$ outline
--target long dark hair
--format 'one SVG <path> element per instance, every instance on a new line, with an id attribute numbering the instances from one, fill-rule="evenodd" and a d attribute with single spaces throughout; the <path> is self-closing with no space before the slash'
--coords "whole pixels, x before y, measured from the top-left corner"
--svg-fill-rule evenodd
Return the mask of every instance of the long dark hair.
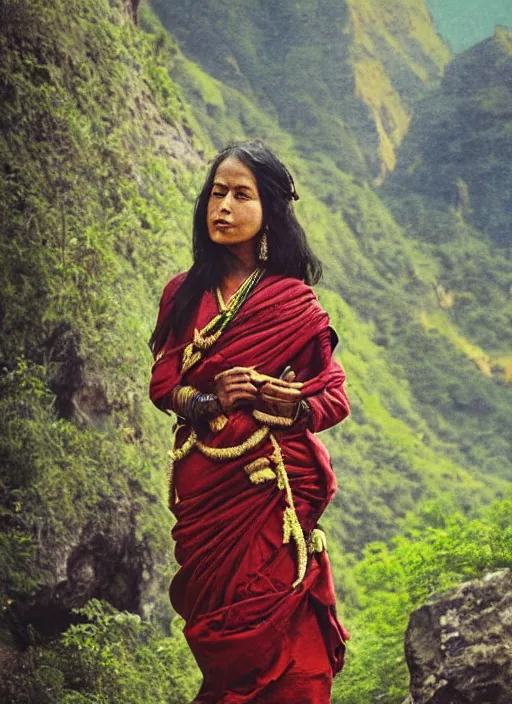
<path id="1" fill-rule="evenodd" d="M 322 265 L 308 245 L 305 234 L 295 215 L 292 203 L 298 199 L 293 179 L 288 170 L 273 152 L 260 140 L 232 144 L 220 151 L 213 161 L 202 189 L 196 201 L 193 224 L 193 254 L 194 262 L 183 283 L 176 294 L 174 305 L 167 319 L 153 331 L 149 344 L 155 354 L 162 347 L 171 331 L 178 340 L 182 336 L 197 308 L 204 292 L 218 287 L 231 267 L 233 256 L 227 247 L 213 242 L 209 236 L 207 225 L 207 207 L 217 169 L 227 157 L 235 157 L 251 170 L 256 180 L 263 211 L 262 231 L 266 230 L 268 243 L 268 259 L 265 264 L 266 271 L 271 274 L 280 274 L 299 279 L 310 285 L 316 284 L 322 276 Z"/>

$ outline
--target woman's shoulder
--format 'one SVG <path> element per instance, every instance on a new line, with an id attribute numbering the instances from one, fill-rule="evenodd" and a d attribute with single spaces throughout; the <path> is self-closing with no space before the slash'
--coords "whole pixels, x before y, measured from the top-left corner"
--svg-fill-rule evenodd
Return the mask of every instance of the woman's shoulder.
<path id="1" fill-rule="evenodd" d="M 328 326 L 328 316 L 323 309 L 313 288 L 301 280 L 290 276 L 268 274 L 261 281 L 251 296 L 251 302 L 247 309 L 247 313 L 260 312 L 268 317 L 270 311 L 275 310 L 279 318 L 293 320 L 299 325 L 309 325 L 319 329 Z"/>
<path id="2" fill-rule="evenodd" d="M 164 287 L 161 298 L 162 302 L 166 301 L 174 297 L 174 296 L 186 278 L 188 273 L 187 271 L 173 275 Z"/>
<path id="3" fill-rule="evenodd" d="M 262 283 L 264 288 L 268 288 L 269 293 L 272 292 L 282 291 L 292 296 L 303 296 L 305 295 L 317 299 L 316 294 L 312 287 L 300 279 L 280 274 L 279 275 L 269 274 L 264 277 Z"/>

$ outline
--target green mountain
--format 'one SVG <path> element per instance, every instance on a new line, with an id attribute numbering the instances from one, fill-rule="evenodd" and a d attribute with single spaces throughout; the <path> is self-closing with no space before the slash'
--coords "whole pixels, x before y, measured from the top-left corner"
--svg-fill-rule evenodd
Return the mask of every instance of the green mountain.
<path id="1" fill-rule="evenodd" d="M 386 181 L 380 193 L 408 233 L 438 265 L 433 283 L 441 310 L 425 319 L 425 324 L 450 341 L 472 359 L 482 374 L 506 386 L 512 379 L 512 304 L 510 296 L 512 269 L 510 258 L 512 208 L 510 198 L 512 171 L 510 156 L 512 152 L 512 32 L 498 27 L 494 36 L 455 58 L 448 68 L 440 87 L 418 104 L 410 130 L 400 149 L 397 169 Z"/>
<path id="2" fill-rule="evenodd" d="M 509 247 L 512 243 L 512 205 L 510 197 L 512 184 L 512 30 L 498 26 L 493 37 L 457 56 L 449 66 L 439 88 L 417 105 L 411 127 L 400 149 L 397 171 L 386 182 L 395 192 L 418 193 L 446 207 L 451 206 L 459 210 L 464 219 L 479 229 L 490 234 L 497 244 Z"/>
<path id="3" fill-rule="evenodd" d="M 415 100 L 437 81 L 450 57 L 449 50 L 433 30 L 425 1 L 407 0 L 383 4 L 377 0 L 301 2 L 285 0 L 277 5 L 260 0 L 251 3 L 235 2 L 221 9 L 216 1 L 173 3 L 157 0 L 152 3 L 163 23 L 178 41 L 186 54 L 219 80 L 243 93 L 269 114 L 277 116 L 280 125 L 296 137 L 299 151 L 310 160 L 330 157 L 337 167 L 361 177 L 378 179 L 394 168 L 396 149 L 406 132 Z"/>
<path id="4" fill-rule="evenodd" d="M 339 17 L 332 3 L 282 4 L 273 18 L 262 4 L 222 7 L 222 19 L 212 3 L 193 5 L 194 17 L 201 32 L 189 46 L 211 46 L 198 63 L 182 52 L 174 33 L 186 50 L 185 21 L 164 28 L 146 4 L 141 14 L 141 29 L 134 27 L 125 0 L 9 0 L 0 6 L 1 95 L 0 177 L 1 266 L 0 629 L 0 697 L 15 704 L 142 704 L 190 701 L 197 687 L 197 672 L 170 611 L 166 589 L 174 568 L 166 503 L 166 465 L 171 433 L 169 420 L 149 403 L 147 389 L 151 359 L 147 345 L 162 288 L 172 274 L 189 266 L 191 213 L 208 157 L 230 139 L 258 136 L 277 149 L 297 179 L 299 217 L 325 266 L 325 280 L 318 292 L 342 338 L 340 358 L 347 371 L 353 416 L 324 437 L 342 486 L 326 517 L 340 608 L 354 632 L 353 663 L 344 674 L 347 694 L 336 693 L 337 704 L 368 704 L 377 697 L 390 704 L 402 702 L 405 683 L 400 651 L 404 615 L 434 589 L 510 558 L 501 541 L 510 533 L 505 504 L 484 508 L 509 490 L 512 410 L 508 371 L 507 282 L 509 264 L 488 233 L 464 208 L 429 194 L 404 190 L 400 153 L 397 172 L 378 192 L 368 184 L 387 169 L 376 114 L 386 102 L 393 117 L 385 131 L 396 150 L 416 101 L 435 85 L 448 56 L 425 12 L 412 2 L 342 4 Z M 379 64 L 374 84 L 366 68 L 356 91 L 356 67 Z M 301 96 L 296 105 L 312 108 L 310 125 L 289 102 Z M 154 3 L 164 20 L 166 9 L 181 15 L 183 9 Z M 318 81 L 289 67 L 309 65 Z M 459 536 L 471 536 L 471 556 Z M 380 92 L 383 81 L 391 87 L 384 102 Z M 277 61 L 280 43 L 290 61 Z"/>
<path id="5" fill-rule="evenodd" d="M 463 464 L 489 468 L 485 473 L 510 477 L 510 392 L 503 384 L 508 378 L 507 333 L 502 329 L 506 314 L 503 283 L 508 279 L 509 265 L 482 240 L 482 234 L 461 226 L 451 256 L 465 257 L 464 267 L 443 264 L 449 253 L 434 251 L 403 214 L 412 196 L 398 208 L 396 200 L 387 196 L 387 181 L 382 193 L 385 201 L 359 181 L 357 163 L 349 174 L 334 167 L 329 150 L 296 160 L 310 145 L 295 134 L 284 133 L 278 122 L 246 96 L 257 94 L 256 88 L 264 84 L 274 106 L 280 104 L 281 85 L 272 90 L 272 79 L 256 75 L 250 84 L 247 71 L 239 86 L 243 92 L 205 75 L 197 64 L 177 55 L 170 67 L 171 75 L 182 86 L 198 120 L 217 145 L 246 136 L 264 137 L 288 157 L 308 191 L 303 213 L 307 229 L 327 264 L 327 285 L 341 295 L 359 321 L 365 321 L 378 358 L 408 384 L 407 400 L 387 404 L 384 388 L 380 396 L 388 412 L 415 427 L 414 413 L 419 414 L 443 445 L 442 451 Z M 155 2 L 157 8 L 177 36 L 186 35 L 186 46 L 206 47 L 206 38 L 195 34 L 199 30 L 184 23 L 180 10 Z M 246 24 L 231 35 L 212 30 L 204 61 L 206 66 L 212 65 L 213 57 L 235 54 Z M 453 310 L 449 307 L 452 293 L 446 278 L 458 271 L 468 279 L 475 266 L 482 274 L 481 286 L 469 285 Z M 395 23 L 407 40 L 415 16 L 399 3 L 395 8 L 402 18 Z M 325 105 L 314 98 L 317 83 L 304 81 L 301 90 L 313 92 L 310 98 L 321 111 Z M 349 492 L 343 508 L 344 520 L 354 511 L 354 501 Z M 423 41 L 426 46 L 436 46 L 437 38 L 431 26 Z M 360 456 L 347 472 L 348 482 L 364 463 Z M 425 207 L 424 223 L 439 210 L 436 202 Z M 300 45 L 307 51 L 316 38 L 300 35 Z M 334 61 L 324 67 L 326 74 L 336 74 L 339 65 Z M 335 444 L 333 450 L 342 465 L 346 460 Z M 466 302 L 474 296 L 476 304 L 468 315 Z M 263 55 L 263 45 L 256 45 L 254 56 Z M 405 231 L 384 204 L 391 207 Z M 425 438 L 430 437 L 423 429 L 415 432 Z M 465 300 L 465 315 L 457 315 Z M 342 318 L 340 326 L 342 333 L 348 322 Z M 217 78 L 225 77 L 219 63 Z M 482 444 L 488 459 L 482 459 Z M 476 322 L 485 319 L 483 328 Z M 396 388 L 396 379 L 388 382 Z M 349 363 L 345 349 L 344 362 Z"/>

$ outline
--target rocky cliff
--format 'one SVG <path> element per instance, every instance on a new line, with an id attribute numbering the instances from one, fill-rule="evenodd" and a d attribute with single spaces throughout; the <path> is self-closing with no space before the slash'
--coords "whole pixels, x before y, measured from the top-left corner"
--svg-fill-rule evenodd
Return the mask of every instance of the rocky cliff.
<path id="1" fill-rule="evenodd" d="M 135 29 L 121 0 L 116 3 L 57 0 L 51 3 L 5 2 L 0 8 L 0 92 L 2 131 L 0 144 L 2 251 L 1 261 L 0 488 L 0 641 L 25 647 L 30 623 L 46 638 L 61 633 L 75 618 L 70 611 L 94 597 L 167 624 L 170 614 L 166 591 L 171 566 L 169 537 L 170 517 L 163 501 L 166 428 L 148 414 L 146 377 L 150 356 L 147 344 L 161 287 L 179 261 L 179 253 L 164 262 L 160 282 L 152 284 L 166 254 L 179 247 L 180 227 L 176 225 L 190 206 L 185 192 L 202 160 L 197 134 L 192 138 L 190 115 L 157 58 L 157 47 Z M 158 216 L 159 202 L 164 196 L 173 214 Z"/>
<path id="2" fill-rule="evenodd" d="M 512 572 L 502 571 L 462 585 L 441 597 L 432 600 L 411 615 L 406 635 L 406 656 L 411 678 L 410 693 L 410 704 L 510 704 L 512 695 Z"/>

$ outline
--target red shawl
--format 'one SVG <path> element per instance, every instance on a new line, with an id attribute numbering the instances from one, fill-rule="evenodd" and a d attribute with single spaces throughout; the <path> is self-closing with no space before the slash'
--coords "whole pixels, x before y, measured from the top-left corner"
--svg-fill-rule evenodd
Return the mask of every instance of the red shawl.
<path id="1" fill-rule="evenodd" d="M 238 459 L 220 461 L 209 459 L 196 448 L 174 465 L 174 484 L 178 499 L 170 503 L 177 520 L 173 530 L 179 567 L 170 587 L 171 605 L 186 620 L 185 634 L 205 679 L 195 702 L 206 704 L 259 704 L 264 702 L 328 704 L 332 678 L 342 667 L 347 633 L 336 617 L 334 589 L 327 552 L 309 554 L 305 578 L 295 589 L 291 587 L 298 573 L 295 545 L 283 542 L 284 497 L 275 480 L 252 484 L 243 467 L 257 458 L 272 455 L 272 444 L 268 438 Z M 210 390 L 215 374 L 235 366 L 254 366 L 261 372 L 277 377 L 289 363 L 304 384 L 303 392 L 311 408 L 310 416 L 290 428 L 272 431 L 281 449 L 298 518 L 305 535 L 309 536 L 337 487 L 326 449 L 312 434 L 342 420 L 349 413 L 344 387 L 345 374 L 331 356 L 329 322 L 312 289 L 296 279 L 267 275 L 259 284 L 207 355 L 183 377 L 180 366 L 183 349 L 192 338 L 194 328 L 202 329 L 219 311 L 213 294 L 206 292 L 182 344 L 176 344 L 171 335 L 153 366 L 150 394 L 154 403 L 164 409 L 166 397 L 177 383 L 187 383 L 202 391 Z M 227 426 L 219 433 L 205 432 L 200 440 L 209 447 L 231 447 L 242 443 L 260 427 L 248 408 L 230 413 Z M 169 312 L 177 289 L 184 279 L 183 273 L 170 281 L 161 297 L 159 324 Z M 177 438 L 178 447 L 185 441 L 190 429 L 180 429 Z"/>

